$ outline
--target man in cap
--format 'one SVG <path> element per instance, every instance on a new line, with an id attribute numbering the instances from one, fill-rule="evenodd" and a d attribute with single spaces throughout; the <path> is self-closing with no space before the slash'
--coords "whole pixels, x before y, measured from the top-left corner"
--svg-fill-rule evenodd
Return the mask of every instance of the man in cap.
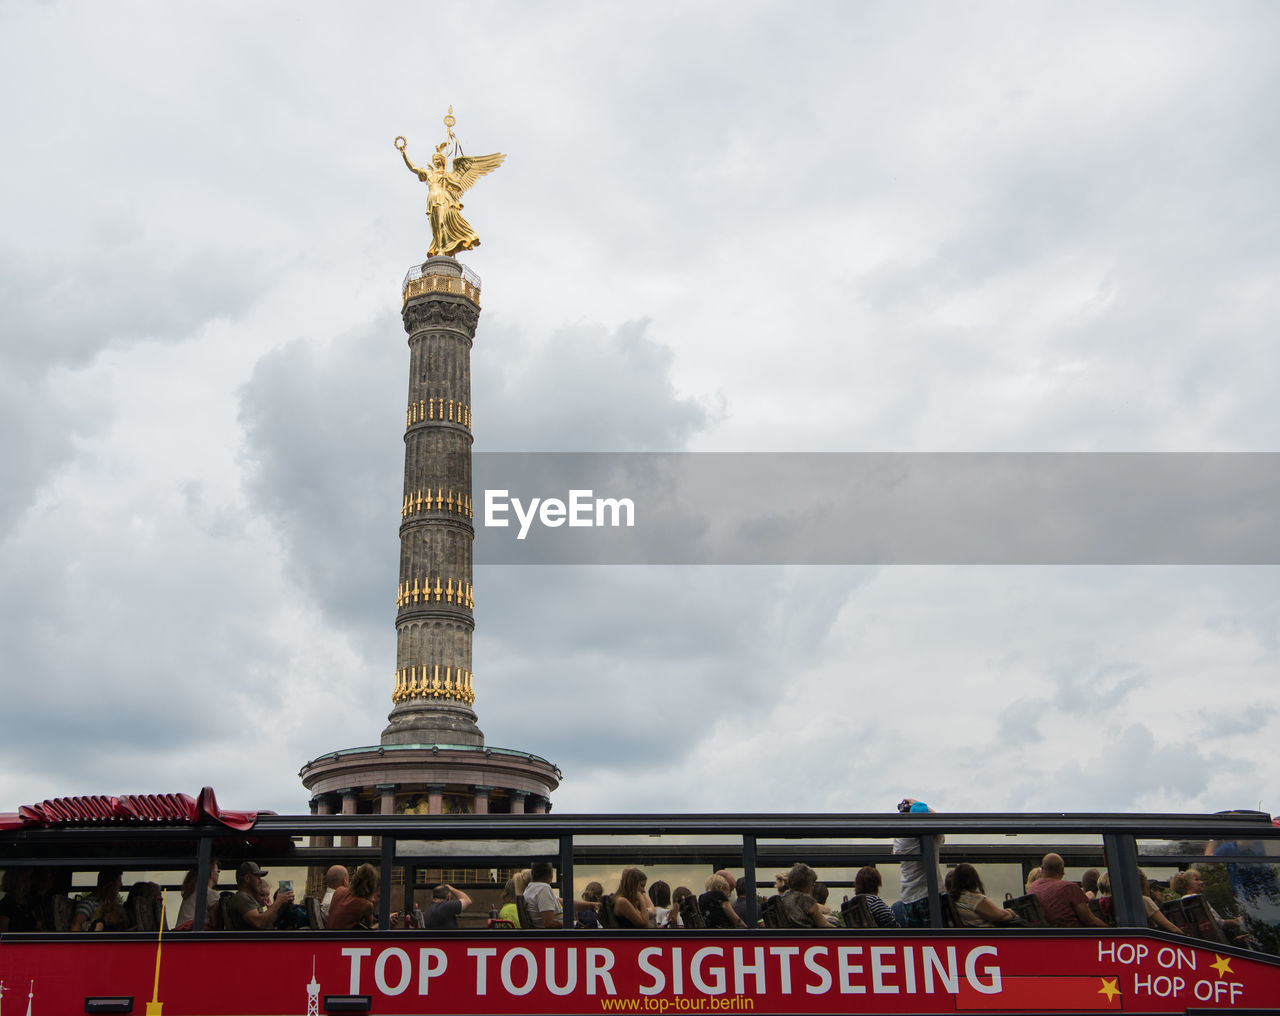
<path id="1" fill-rule="evenodd" d="M 927 876 L 925 862 L 904 860 L 900 864 L 900 895 L 902 923 L 908 927 L 928 927 L 930 923 L 927 893 Z M 920 839 L 913 837 L 895 838 L 892 851 L 896 855 L 921 854 Z M 897 810 L 904 814 L 934 814 L 933 810 L 923 801 L 907 798 L 898 804 Z M 944 840 L 942 833 L 934 836 L 934 852 L 933 863 L 936 868 L 940 858 L 940 847 Z"/>
<path id="2" fill-rule="evenodd" d="M 274 900 L 264 908 L 259 907 L 258 897 L 267 889 L 264 878 L 268 873 L 252 861 L 244 861 L 237 869 L 237 892 L 228 900 L 224 910 L 228 930 L 238 931 L 271 929 L 281 908 L 294 902 L 293 890 L 278 891 Z"/>

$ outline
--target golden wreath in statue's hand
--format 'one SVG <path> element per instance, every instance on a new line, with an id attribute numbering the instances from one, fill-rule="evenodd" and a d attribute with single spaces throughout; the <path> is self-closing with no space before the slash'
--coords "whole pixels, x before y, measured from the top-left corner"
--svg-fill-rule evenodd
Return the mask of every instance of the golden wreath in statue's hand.
<path id="1" fill-rule="evenodd" d="M 403 153 L 406 147 L 406 139 L 402 136 L 397 136 L 394 140 L 394 144 L 397 149 Z"/>

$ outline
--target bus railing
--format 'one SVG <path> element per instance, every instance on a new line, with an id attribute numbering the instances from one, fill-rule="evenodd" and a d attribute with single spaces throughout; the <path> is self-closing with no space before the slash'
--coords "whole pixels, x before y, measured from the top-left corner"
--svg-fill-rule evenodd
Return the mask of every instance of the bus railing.
<path id="1" fill-rule="evenodd" d="M 769 885 L 774 871 L 800 859 L 821 871 L 900 863 L 904 857 L 893 852 L 893 839 L 918 839 L 922 858 L 932 857 L 936 844 L 942 868 L 955 863 L 1036 865 L 1049 850 L 1065 856 L 1069 865 L 1106 867 L 1110 872 L 1118 927 L 1146 928 L 1138 867 L 1184 867 L 1197 863 L 1280 863 L 1280 830 L 1263 813 L 1186 814 L 819 814 L 555 815 L 261 815 L 251 829 L 239 833 L 215 824 L 176 827 L 124 825 L 19 829 L 0 835 L 0 868 L 51 865 L 83 871 L 109 865 L 159 871 L 196 867 L 196 930 L 200 930 L 206 910 L 208 877 L 215 853 L 229 869 L 242 859 L 310 868 L 367 860 L 380 866 L 383 885 L 377 918 L 382 929 L 391 926 L 391 871 L 413 872 L 409 894 L 423 888 L 416 872 L 443 868 L 508 869 L 547 859 L 556 866 L 559 894 L 568 902 L 578 895 L 577 867 L 632 864 L 692 864 L 737 870 L 751 886 Z M 931 927 L 944 928 L 939 866 L 925 864 Z M 1232 855 L 1227 859 L 1204 853 L 1211 842 L 1260 844 L 1259 857 Z M 332 846 L 334 837 L 356 841 L 356 846 Z M 755 909 L 755 894 L 748 896 L 749 918 Z"/>

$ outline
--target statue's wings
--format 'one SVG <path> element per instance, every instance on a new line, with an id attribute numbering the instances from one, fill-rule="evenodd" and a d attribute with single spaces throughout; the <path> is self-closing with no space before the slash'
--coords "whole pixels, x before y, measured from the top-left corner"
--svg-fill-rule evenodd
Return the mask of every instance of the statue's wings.
<path id="1" fill-rule="evenodd" d="M 452 164 L 452 171 L 460 192 L 465 192 L 481 177 L 494 171 L 505 161 L 506 155 L 502 153 L 495 153 L 489 155 L 468 157 L 463 155 L 455 157 Z"/>

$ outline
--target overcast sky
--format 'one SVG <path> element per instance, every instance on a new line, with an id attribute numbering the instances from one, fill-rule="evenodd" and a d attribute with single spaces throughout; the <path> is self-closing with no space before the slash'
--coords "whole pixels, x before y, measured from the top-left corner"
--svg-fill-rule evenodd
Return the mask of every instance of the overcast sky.
<path id="1" fill-rule="evenodd" d="M 466 152 L 509 154 L 465 199 L 484 246 L 461 259 L 483 278 L 483 308 L 472 363 L 476 451 L 1280 451 L 1280 119 L 1280 7 L 1266 3 L 421 4 L 0 3 L 0 434 L 1 811 L 54 795 L 215 790 L 226 805 L 305 811 L 298 767 L 328 750 L 375 743 L 390 708 L 408 351 L 399 317 L 402 275 L 426 256 L 425 192 L 391 145 L 396 134 L 425 162 L 451 103 Z M 563 768 L 557 811 L 885 811 L 907 794 L 943 810 L 1279 810 L 1280 569 L 1273 567 L 484 567 L 476 569 L 475 704 L 488 744 L 534 751 Z"/>

